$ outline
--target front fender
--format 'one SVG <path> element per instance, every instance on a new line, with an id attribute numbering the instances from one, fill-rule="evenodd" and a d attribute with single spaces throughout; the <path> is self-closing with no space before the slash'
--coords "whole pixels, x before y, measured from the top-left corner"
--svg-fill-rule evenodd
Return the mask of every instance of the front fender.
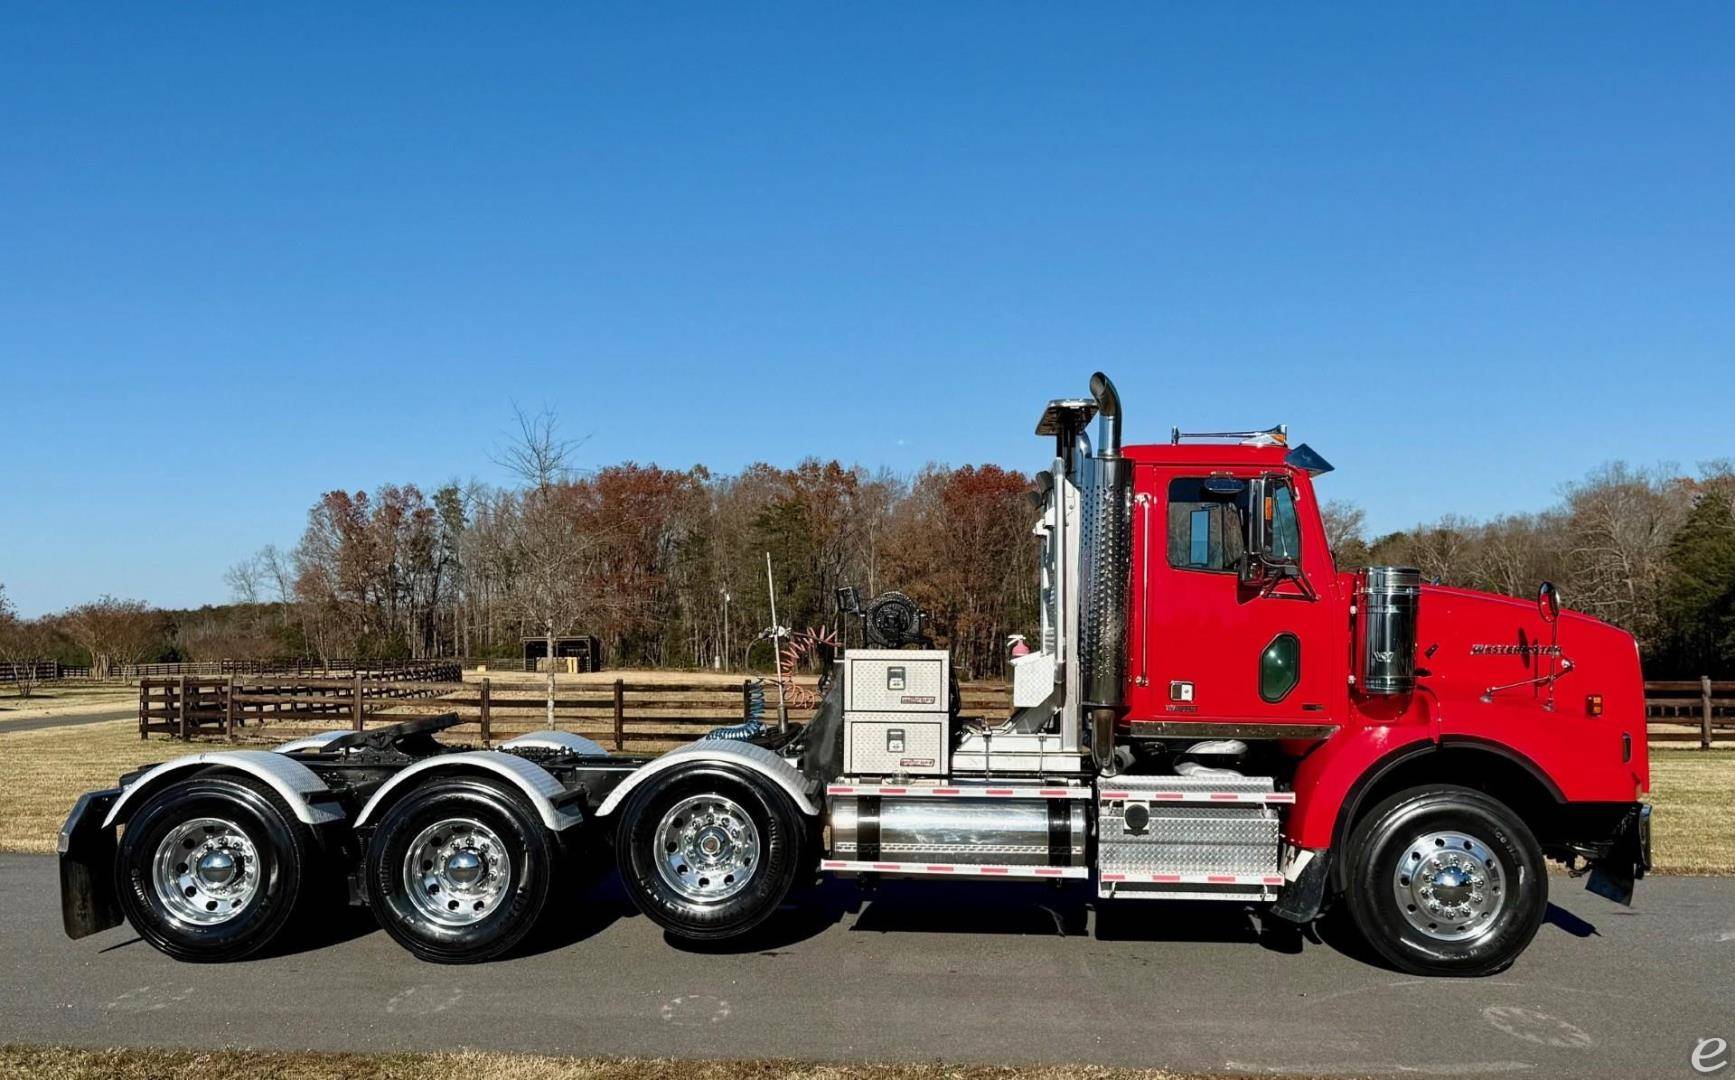
<path id="1" fill-rule="evenodd" d="M 1291 844 L 1308 849 L 1332 848 L 1340 816 L 1364 788 L 1395 765 L 1417 753 L 1429 752 L 1437 746 L 1431 726 L 1410 723 L 1367 727 L 1338 732 L 1302 760 L 1292 781 L 1297 800 L 1285 823 L 1285 835 Z"/>

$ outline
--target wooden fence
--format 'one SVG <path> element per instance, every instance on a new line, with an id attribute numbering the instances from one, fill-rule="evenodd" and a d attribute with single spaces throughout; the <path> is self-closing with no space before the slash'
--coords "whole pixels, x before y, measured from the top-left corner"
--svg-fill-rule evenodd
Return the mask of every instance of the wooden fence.
<path id="1" fill-rule="evenodd" d="M 1735 740 L 1735 681 L 1718 682 L 1705 677 L 1697 680 L 1667 680 L 1646 682 L 1647 739 L 1653 743 L 1696 743 L 1702 749 L 1711 749 L 1719 739 L 1727 743 Z"/>
<path id="2" fill-rule="evenodd" d="M 453 712 L 465 719 L 458 731 L 489 743 L 547 727 L 546 689 L 534 681 L 482 678 L 467 682 L 434 682 L 367 678 L 278 680 L 267 677 L 177 678 L 142 678 L 139 691 L 139 737 L 155 733 L 187 738 L 198 736 L 280 739 L 339 726 L 355 730 L 423 715 Z M 716 727 L 741 722 L 752 712 L 757 681 L 630 682 L 618 680 L 557 687 L 555 726 L 621 749 L 687 742 Z M 1003 684 L 967 684 L 961 688 L 966 711 L 984 716 L 1006 713 L 1010 690 Z M 763 721 L 777 723 L 776 687 L 763 686 Z M 790 722 L 801 725 L 811 717 L 812 708 L 790 707 Z"/>
<path id="3" fill-rule="evenodd" d="M 539 681 L 517 678 L 460 680 L 455 665 L 423 665 L 385 678 L 356 672 L 340 677 L 247 675 L 143 677 L 139 687 L 139 734 L 216 735 L 238 738 L 267 727 L 271 737 L 341 724 L 352 728 L 443 712 L 455 712 L 466 719 L 465 727 L 486 743 L 546 726 L 546 691 Z M 559 685 L 555 705 L 555 727 L 580 733 L 622 749 L 628 742 L 658 744 L 687 741 L 714 727 L 745 719 L 753 681 L 617 681 Z M 1651 681 L 1646 684 L 1647 737 L 1654 744 L 1695 744 L 1702 748 L 1735 743 L 1735 683 L 1706 680 Z M 1004 683 L 971 683 L 962 688 L 967 715 L 1005 715 L 1010 691 Z M 765 686 L 764 719 L 776 722 L 776 687 Z M 812 709 L 797 706 L 789 711 L 793 723 L 805 723 Z"/>

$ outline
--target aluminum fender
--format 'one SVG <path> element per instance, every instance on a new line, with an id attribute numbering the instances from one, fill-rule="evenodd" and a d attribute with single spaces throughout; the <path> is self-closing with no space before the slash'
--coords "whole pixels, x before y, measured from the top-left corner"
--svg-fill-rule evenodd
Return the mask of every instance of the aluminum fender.
<path id="1" fill-rule="evenodd" d="M 583 756 L 608 756 L 608 751 L 597 742 L 574 733 L 561 731 L 542 731 L 529 733 L 515 737 L 500 745 L 497 749 L 506 750 L 517 748 L 539 748 L 570 752 Z"/>
<path id="2" fill-rule="evenodd" d="M 392 793 L 419 775 L 434 772 L 481 770 L 499 775 L 518 788 L 535 808 L 546 826 L 553 831 L 562 831 L 583 822 L 582 813 L 574 806 L 557 804 L 556 799 L 567 794 L 567 789 L 551 774 L 539 766 L 521 757 L 495 751 L 470 751 L 424 759 L 396 774 L 371 797 L 354 822 L 357 828 L 371 823 L 375 814 Z"/>
<path id="3" fill-rule="evenodd" d="M 1370 770 L 1378 770 L 1400 756 L 1403 749 L 1420 750 L 1431 748 L 1435 744 L 1433 724 L 1409 722 L 1339 731 L 1301 761 L 1292 782 L 1297 801 L 1285 821 L 1285 837 L 1291 844 L 1308 849 L 1331 849 L 1340 814 L 1365 777 L 1371 780 Z"/>
<path id="4" fill-rule="evenodd" d="M 305 749 L 315 749 L 322 748 L 332 742 L 351 734 L 351 731 L 340 731 L 323 732 L 286 742 L 272 748 L 272 753 L 286 754 Z"/>
<path id="5" fill-rule="evenodd" d="M 275 752 L 256 750 L 201 753 L 182 757 L 157 765 L 124 789 L 104 820 L 103 827 L 108 828 L 126 820 L 129 807 L 137 797 L 164 781 L 181 773 L 211 768 L 229 769 L 252 776 L 271 786 L 289 805 L 298 819 L 311 826 L 343 821 L 345 816 L 327 785 L 305 765 Z"/>
<path id="6" fill-rule="evenodd" d="M 779 785 L 791 798 L 802 813 L 816 817 L 820 811 L 809 795 L 811 786 L 806 777 L 793 766 L 766 748 L 750 743 L 715 741 L 701 741 L 687 744 L 667 753 L 634 772 L 610 793 L 596 812 L 599 817 L 609 815 L 637 787 L 661 772 L 682 765 L 697 762 L 714 762 L 738 765 L 756 771 Z"/>

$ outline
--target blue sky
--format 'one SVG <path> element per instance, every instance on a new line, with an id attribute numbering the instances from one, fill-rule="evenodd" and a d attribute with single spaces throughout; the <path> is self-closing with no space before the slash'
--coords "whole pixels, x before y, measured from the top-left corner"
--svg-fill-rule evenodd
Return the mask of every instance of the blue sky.
<path id="1" fill-rule="evenodd" d="M 1038 466 L 1044 450 L 1029 430 L 1046 398 L 1079 393 L 1097 366 L 1121 384 L 1133 442 L 1162 439 L 1170 427 L 1289 425 L 1339 466 L 1323 492 L 1359 502 L 1380 531 L 1453 512 L 1484 516 L 1536 507 L 1604 460 L 1693 462 L 1735 452 L 1735 8 L 1727 5 L 1376 5 L 891 6 L 125 5 L 0 3 L 0 581 L 27 615 L 107 592 L 174 606 L 224 600 L 223 568 L 266 543 L 292 544 L 321 490 L 501 475 L 489 458 L 518 403 L 555 406 L 591 464 L 628 459 L 723 469 L 820 455 L 910 471 L 928 460 Z"/>

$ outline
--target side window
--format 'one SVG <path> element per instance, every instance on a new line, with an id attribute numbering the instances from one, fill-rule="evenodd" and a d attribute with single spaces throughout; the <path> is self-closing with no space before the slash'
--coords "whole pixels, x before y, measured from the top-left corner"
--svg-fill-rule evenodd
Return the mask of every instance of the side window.
<path id="1" fill-rule="evenodd" d="M 1272 535 L 1270 541 L 1273 557 L 1299 562 L 1301 552 L 1300 529 L 1292 488 L 1287 482 L 1278 484 L 1270 490 L 1273 507 Z"/>
<path id="2" fill-rule="evenodd" d="M 1170 482 L 1168 491 L 1167 530 L 1168 562 L 1174 568 L 1207 571 L 1235 571 L 1244 552 L 1245 524 L 1248 507 L 1248 488 L 1243 484 L 1238 492 L 1218 492 L 1207 489 L 1207 477 L 1178 478 Z"/>
<path id="3" fill-rule="evenodd" d="M 1280 634 L 1271 641 L 1260 656 L 1259 687 L 1261 698 L 1268 703 L 1280 703 L 1295 687 L 1299 681 L 1301 657 L 1300 641 L 1294 634 L 1285 632 Z"/>

